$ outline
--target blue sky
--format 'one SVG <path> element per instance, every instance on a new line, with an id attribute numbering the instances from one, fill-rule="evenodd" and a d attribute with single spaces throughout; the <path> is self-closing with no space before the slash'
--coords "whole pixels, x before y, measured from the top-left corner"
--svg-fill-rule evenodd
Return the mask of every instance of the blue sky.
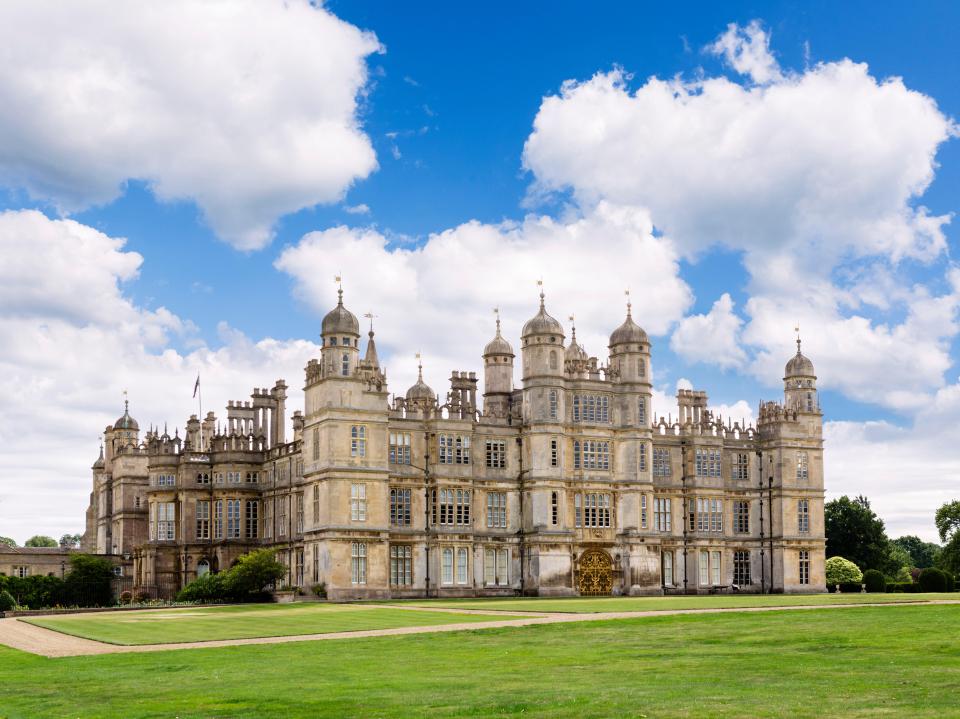
<path id="1" fill-rule="evenodd" d="M 168 310 L 182 325 L 146 348 L 148 353 L 174 352 L 181 360 L 171 384 L 205 366 L 190 353 L 221 348 L 241 336 L 248 342 L 316 340 L 324 303 L 333 295 L 332 275 L 340 270 L 357 314 L 381 298 L 350 295 L 360 283 L 352 266 L 340 267 L 327 246 L 297 256 L 316 264 L 299 271 L 281 269 L 283 253 L 301 248 L 303 236 L 344 225 L 354 234 L 369 230 L 384 238 L 386 251 L 424 247 L 430 237 L 475 221 L 487 229 L 524 221 L 528 215 L 564 223 L 591 215 L 596 200 L 652 209 L 653 236 L 676 240 L 676 281 L 689 287 L 689 301 L 675 303 L 675 314 L 654 328 L 658 387 L 668 396 L 682 377 L 708 389 L 717 406 L 778 396 L 779 368 L 790 355 L 793 318 L 784 304 L 761 320 L 746 310 L 752 299 L 775 296 L 747 259 L 761 256 L 756 244 L 720 244 L 709 232 L 694 238 L 665 210 L 674 201 L 619 188 L 614 177 L 582 182 L 555 169 L 573 161 L 556 144 L 525 156 L 538 117 L 548 119 L 543 98 L 559 96 L 564 82 L 588 83 L 594 75 L 622 69 L 622 89 L 629 97 L 654 77 L 692 82 L 716 77 L 758 92 L 775 85 L 736 67 L 730 55 L 707 50 L 733 23 L 742 30 L 758 19 L 784 83 L 796 82 L 820 63 L 865 62 L 874 80 L 900 76 L 907 91 L 932 99 L 943 118 L 960 118 L 959 62 L 954 35 L 960 8 L 947 2 L 912 6 L 890 3 L 701 3 L 672 7 L 632 3 L 489 3 L 478 7 L 446 3 L 330 2 L 324 6 L 334 17 L 375 35 L 382 50 L 354 49 L 368 76 L 353 87 L 356 104 L 346 110 L 357 133 L 370 143 L 378 167 L 357 170 L 318 202 L 300 202 L 301 210 L 266 213 L 273 225 L 273 240 L 251 250 L 211 226 L 231 225 L 230 206 L 211 224 L 197 180 L 182 180 L 173 200 L 156 197 L 157 171 L 138 157 L 125 163 L 132 171 L 91 170 L 91 178 L 123 179 L 114 197 L 81 199 L 38 187 L 39 167 L 57 166 L 62 157 L 10 147 L 28 132 L 22 124 L 0 122 L 0 210 L 40 209 L 51 221 L 66 216 L 111 238 L 126 238 L 122 251 L 143 257 L 136 273 L 115 277 L 121 302 L 143 315 Z M 908 458 L 922 446 L 910 443 L 927 406 L 957 381 L 958 342 L 951 308 L 942 328 L 931 334 L 929 377 L 912 390 L 909 400 L 885 395 L 882 385 L 899 382 L 886 365 L 843 365 L 850 377 L 876 372 L 877 396 L 868 380 L 830 381 L 834 361 L 821 351 L 822 402 L 828 420 L 852 423 L 866 453 L 901 437 Z M 948 296 L 957 229 L 949 222 L 941 227 L 946 246 L 931 255 L 846 249 L 818 278 L 844 294 L 834 321 L 862 317 L 875 336 L 906 321 L 914 301 L 850 303 L 862 286 L 849 278 L 868 267 L 881 269 L 892 287 Z M 900 204 L 940 217 L 955 212 L 960 181 L 958 140 L 920 142 L 897 124 L 905 150 L 933 156 L 931 181 Z M 683 344 L 677 330 L 684 318 L 705 317 L 725 292 L 741 325 L 731 337 L 750 349 L 720 366 Z M 436 337 L 401 340 L 385 324 L 378 327 L 400 392 L 410 375 L 412 348 L 479 369 L 479 344 L 473 356 L 444 351 Z M 563 319 L 597 289 L 585 282 L 582 294 L 552 294 L 549 288 L 572 284 L 546 267 L 545 280 Z M 95 417 L 99 427 L 120 393 L 106 376 L 100 398 L 82 406 L 84 420 Z M 615 278 L 631 286 L 634 307 L 650 306 L 645 274 Z M 535 280 L 545 269 L 530 266 L 527 286 L 517 279 L 514 292 L 534 310 Z M 77 514 L 86 479 L 71 480 L 71 499 L 64 502 L 61 518 Z M 606 325 L 590 328 L 598 339 L 622 318 L 622 299 L 610 299 Z M 187 400 L 165 408 L 149 420 L 179 422 L 191 407 Z M 868 479 L 847 474 L 837 487 L 872 494 Z M 43 371 L 9 360 L 22 376 L 59 382 Z M 78 159 L 66 180 L 84 188 L 87 166 Z M 415 290 L 423 303 L 438 302 L 426 281 Z M 776 343 L 755 340 L 772 323 L 779 327 Z M 321 56 L 333 45 L 320 35 L 310 51 Z M 815 322 L 801 330 L 815 348 L 819 328 Z M 82 429 L 88 459 L 97 428 Z M 284 91 L 325 93 L 323 82 Z M 24 72 L 43 64 L 23 49 Z M 896 507 L 896 484 L 877 488 Z M 918 532 L 920 511 L 898 525 Z M 435 390 L 451 367 L 432 368 Z M 202 156 L 204 148 L 184 145 L 184 157 Z M 492 292 L 483 310 L 506 301 Z M 332 148 L 317 152 L 312 162 L 323 164 Z M 147 387 L 130 386 L 131 395 L 148 397 Z M 277 65 L 299 62 L 278 52 Z M 603 357 L 599 339 L 586 349 Z M 837 142 L 861 135 L 855 126 Z M 770 279 L 789 295 L 795 288 Z M 597 237 L 596 253 L 605 253 L 604 241 Z M 574 112 L 574 98 L 560 104 Z M 850 459 L 836 470 L 849 473 Z M 513 324 L 526 319 L 518 308 Z M 808 280 L 794 273 L 798 288 Z M 263 385 L 276 374 L 267 368 Z M 192 133 L 186 122 L 176 133 Z M 223 167 L 225 179 L 237 170 Z"/>

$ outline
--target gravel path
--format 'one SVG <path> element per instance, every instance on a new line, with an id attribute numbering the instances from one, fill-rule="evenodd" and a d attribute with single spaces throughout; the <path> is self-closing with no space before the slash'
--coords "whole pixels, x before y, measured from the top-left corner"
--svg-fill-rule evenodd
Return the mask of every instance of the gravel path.
<path id="1" fill-rule="evenodd" d="M 808 605 L 737 608 L 721 608 L 572 614 L 530 613 L 522 618 L 484 622 L 464 623 L 288 636 L 129 646 L 115 645 L 72 636 L 26 623 L 16 618 L 0 619 L 0 643 L 16 649 L 48 657 L 58 657 L 120 653 L 133 653 L 234 646 L 418 634 L 564 623 L 689 614 L 714 614 L 734 612 L 794 611 L 817 609 L 839 609 L 870 606 L 896 607 L 926 605 L 960 604 L 960 600 L 936 600 L 919 602 Z M 448 609 L 381 604 L 377 606 L 425 611 L 454 611 Z M 480 610 L 473 610 L 469 613 L 485 613 Z"/>

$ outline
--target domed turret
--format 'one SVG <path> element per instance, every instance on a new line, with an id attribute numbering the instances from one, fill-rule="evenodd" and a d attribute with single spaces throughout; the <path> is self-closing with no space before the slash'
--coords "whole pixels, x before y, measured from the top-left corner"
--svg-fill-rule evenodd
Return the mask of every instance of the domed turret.
<path id="1" fill-rule="evenodd" d="M 815 372 L 813 364 L 811 360 L 802 354 L 801 349 L 801 341 L 798 337 L 797 342 L 797 353 L 786 363 L 784 373 L 784 378 L 797 377 L 811 377 L 815 378 Z"/>
<path id="2" fill-rule="evenodd" d="M 554 318 L 547 313 L 545 309 L 545 295 L 541 290 L 539 312 L 532 318 L 525 323 L 522 329 L 521 338 L 525 339 L 534 335 L 558 335 L 563 336 L 563 330 L 561 324 Z"/>
<path id="3" fill-rule="evenodd" d="M 408 389 L 405 396 L 408 403 L 417 402 L 428 402 L 432 403 L 436 400 L 436 395 L 432 389 L 424 382 L 422 374 L 422 364 L 418 364 L 418 381 Z"/>
<path id="4" fill-rule="evenodd" d="M 627 308 L 627 315 L 625 321 L 611 334 L 609 342 L 610 347 L 612 348 L 618 345 L 647 343 L 649 340 L 646 332 L 632 320 L 631 305 L 628 301 Z"/>
<path id="5" fill-rule="evenodd" d="M 486 346 L 483 353 L 484 367 L 484 401 L 483 414 L 489 417 L 505 418 L 509 416 L 511 399 L 513 388 L 513 362 L 515 355 L 510 344 L 501 334 L 499 310 L 495 308 L 496 318 L 496 335 Z"/>
<path id="6" fill-rule="evenodd" d="M 343 292 L 341 287 L 338 291 L 338 305 L 333 309 L 323 318 L 321 331 L 322 335 L 339 335 L 346 334 L 359 336 L 359 323 L 357 317 L 344 307 L 343 302 Z"/>
<path id="7" fill-rule="evenodd" d="M 801 341 L 798 335 L 797 341 L 797 353 L 786 363 L 784 373 L 784 390 L 786 407 L 801 412 L 820 412 L 816 384 L 816 378 L 814 366 L 811 360 L 801 353 Z"/>
<path id="8" fill-rule="evenodd" d="M 113 427 L 114 430 L 120 430 L 138 432 L 139 430 L 139 426 L 137 422 L 129 413 L 129 404 L 128 400 L 125 400 L 125 410 L 124 415 L 119 418 L 115 423 Z"/>

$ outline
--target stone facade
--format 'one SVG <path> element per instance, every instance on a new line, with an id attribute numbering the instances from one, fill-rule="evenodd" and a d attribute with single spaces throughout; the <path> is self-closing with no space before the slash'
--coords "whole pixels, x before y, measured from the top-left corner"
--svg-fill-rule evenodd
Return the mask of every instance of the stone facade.
<path id="1" fill-rule="evenodd" d="M 524 326 L 520 340 L 521 388 L 514 388 L 515 353 L 499 329 L 483 351 L 484 385 L 480 400 L 475 372 L 454 372 L 444 401 L 419 378 L 403 397 L 390 398 L 371 329 L 361 358 L 359 322 L 344 306 L 341 301 L 323 320 L 321 356 L 305 367 L 304 408 L 292 415 L 293 437 L 284 437 L 286 383 L 254 390 L 249 401 L 229 402 L 223 424 L 211 413 L 188 421 L 184 438 L 151 428 L 142 439 L 128 411 L 105 434 L 106 451 L 96 463 L 84 546 L 97 552 L 133 555 L 135 584 L 144 592 L 168 595 L 203 572 L 222 570 L 253 547 L 273 547 L 289 568 L 287 583 L 307 588 L 323 583 L 332 599 L 441 596 L 705 593 L 719 591 L 824 592 L 823 452 L 822 421 L 813 366 L 798 348 L 785 370 L 783 401 L 761 403 L 756 428 L 713 417 L 704 391 L 680 390 L 678 418 L 652 416 L 652 343 L 630 314 L 610 337 L 608 362 L 592 357 L 547 313 L 542 294 L 538 313 Z"/>

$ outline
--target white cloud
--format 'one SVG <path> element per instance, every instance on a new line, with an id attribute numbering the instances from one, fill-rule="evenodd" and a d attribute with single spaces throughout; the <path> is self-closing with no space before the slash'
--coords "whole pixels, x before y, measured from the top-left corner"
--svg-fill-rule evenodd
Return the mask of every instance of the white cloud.
<path id="1" fill-rule="evenodd" d="M 739 334 L 743 321 L 734 313 L 734 302 L 728 293 L 724 293 L 713 305 L 709 313 L 689 316 L 682 320 L 672 334 L 670 344 L 672 350 L 687 361 L 708 363 L 723 368 L 733 368 L 741 366 L 746 361 L 746 354 L 741 346 Z"/>
<path id="2" fill-rule="evenodd" d="M 690 289 L 678 277 L 677 258 L 669 240 L 654 237 L 648 213 L 602 203 L 587 216 L 566 222 L 531 215 L 521 222 L 490 225 L 473 221 L 429 237 L 420 247 L 391 246 L 386 237 L 373 230 L 342 227 L 311 233 L 283 252 L 275 266 L 295 278 L 297 294 L 321 315 L 335 304 L 334 274 L 343 272 L 346 302 L 358 315 L 371 309 L 379 318 L 378 346 L 391 364 L 390 390 L 402 394 L 415 378 L 414 353 L 424 349 L 427 378 L 435 390 L 444 391 L 448 369 L 481 369 L 480 355 L 493 330 L 492 307 L 500 306 L 506 335 L 518 352 L 520 326 L 537 311 L 537 279 L 543 276 L 548 310 L 569 328 L 568 315 L 576 314 L 579 342 L 604 361 L 610 332 L 624 320 L 623 288 L 634 288 L 634 316 L 652 335 L 663 335 L 691 303 Z"/>
<path id="3" fill-rule="evenodd" d="M 318 346 L 306 341 L 251 340 L 224 326 L 220 347 L 200 346 L 186 354 L 172 348 L 173 341 L 191 338 L 192 325 L 164 309 L 148 310 L 134 304 L 122 293 L 121 283 L 135 277 L 142 257 L 123 249 L 123 242 L 73 221 L 49 220 L 38 212 L 0 212 L 0 357 L 0 391 L 5 399 L 0 419 L 0 522 L 4 534 L 22 541 L 34 533 L 59 534 L 68 531 L 83 531 L 84 512 L 91 487 L 89 467 L 96 457 L 98 433 L 122 413 L 121 390 L 130 389 L 131 411 L 145 430 L 149 423 L 170 422 L 170 432 L 198 409 L 191 395 L 196 372 L 201 372 L 205 411 L 214 410 L 221 418 L 226 399 L 243 399 L 252 387 L 270 386 L 277 377 L 285 377 L 295 396 L 306 360 L 319 354 Z"/>
<path id="4" fill-rule="evenodd" d="M 369 214 L 370 210 L 369 206 L 362 203 L 357 205 L 344 207 L 345 212 L 349 214 L 357 214 L 361 215 L 365 214 Z"/>
<path id="5" fill-rule="evenodd" d="M 68 212 L 114 200 L 128 179 L 144 179 L 161 200 L 186 199 L 195 201 L 219 236 L 241 249 L 255 249 L 269 243 L 273 222 L 284 213 L 339 199 L 354 180 L 364 178 L 377 167 L 374 152 L 357 119 L 358 101 L 367 83 L 366 57 L 380 49 L 377 39 L 305 0 L 216 0 L 200 3 L 183 0 L 132 4 L 117 0 L 82 0 L 65 4 L 49 0 L 17 0 L 0 5 L 0 41 L 5 59 L 0 68 L 0 185 L 22 188 Z"/>
<path id="6" fill-rule="evenodd" d="M 763 86 L 745 87 L 720 76 L 689 83 L 652 78 L 632 92 L 622 70 L 598 74 L 586 82 L 565 82 L 559 95 L 544 98 L 524 150 L 524 165 L 536 175 L 534 193 L 570 189 L 581 206 L 588 207 L 600 199 L 649 208 L 654 221 L 687 253 L 718 244 L 753 252 L 786 249 L 807 259 L 809 268 L 823 276 L 844 256 L 881 253 L 893 257 L 935 257 L 946 246 L 941 226 L 949 219 L 913 205 L 934 178 L 936 149 L 957 131 L 931 98 L 907 88 L 899 78 L 877 81 L 864 65 L 845 60 L 817 65 L 803 74 L 786 76 Z"/>
<path id="7" fill-rule="evenodd" d="M 738 73 L 749 76 L 756 84 L 763 84 L 778 80 L 782 77 L 779 65 L 769 50 L 769 36 L 763 29 L 759 21 L 755 20 L 750 22 L 746 28 L 740 28 L 736 23 L 730 23 L 726 31 L 712 44 L 707 47 L 707 51 L 724 57 L 727 63 Z"/>

